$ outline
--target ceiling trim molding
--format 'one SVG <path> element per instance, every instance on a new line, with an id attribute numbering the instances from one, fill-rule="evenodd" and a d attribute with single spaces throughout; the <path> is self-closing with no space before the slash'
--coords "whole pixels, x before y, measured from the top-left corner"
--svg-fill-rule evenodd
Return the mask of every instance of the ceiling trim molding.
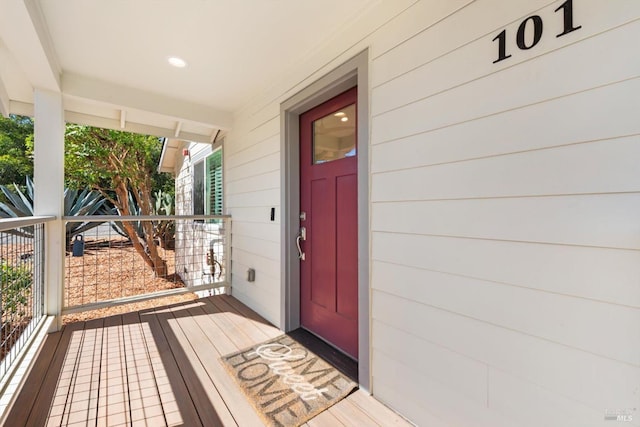
<path id="1" fill-rule="evenodd" d="M 120 119 L 113 119 L 75 112 L 66 110 L 65 113 L 65 121 L 69 123 L 73 123 L 123 131 L 169 138 L 174 138 L 175 129 L 171 128 L 166 128 L 128 121 L 123 129 L 121 125 Z M 181 134 L 182 139 L 199 142 L 208 142 L 210 135 L 205 135 L 183 131 Z"/>
<path id="2" fill-rule="evenodd" d="M 25 116 L 34 117 L 34 105 L 31 103 L 27 103 L 19 101 L 10 100 L 9 105 L 9 109 L 11 114 L 21 115 Z"/>
<path id="3" fill-rule="evenodd" d="M 58 61 L 58 59 L 50 33 L 45 20 L 43 12 L 38 1 L 34 0 L 24 0 L 24 3 L 40 43 L 44 55 L 49 66 L 49 70 L 52 74 L 52 76 L 57 84 L 57 88 L 61 89 L 61 81 L 62 69 Z"/>
<path id="4" fill-rule="evenodd" d="M 232 113 L 178 99 L 167 97 L 159 94 L 119 85 L 71 73 L 64 73 L 62 79 L 64 95 L 95 101 L 111 105 L 119 109 L 132 109 L 154 113 L 174 118 L 178 121 L 192 122 L 221 129 L 230 129 L 232 122 Z M 174 135 L 173 131 L 170 136 Z"/>

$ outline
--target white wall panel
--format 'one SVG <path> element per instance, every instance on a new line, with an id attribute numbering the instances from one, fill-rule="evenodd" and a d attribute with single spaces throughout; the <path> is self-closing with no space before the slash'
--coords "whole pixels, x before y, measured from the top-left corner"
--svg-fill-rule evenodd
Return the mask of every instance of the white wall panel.
<path id="1" fill-rule="evenodd" d="M 373 359 L 373 364 L 386 366 L 384 370 L 377 371 L 374 375 L 374 387 L 377 383 L 383 391 L 380 395 L 387 400 L 401 401 L 403 409 L 418 426 L 446 425 L 451 426 L 512 427 L 512 421 L 502 417 L 497 413 L 488 409 L 486 403 L 482 404 L 476 402 L 421 373 L 416 371 L 413 366 L 406 365 L 380 352 L 374 350 Z"/>
<path id="2" fill-rule="evenodd" d="M 234 168 L 263 157 L 279 152 L 280 146 L 279 133 L 240 151 L 232 151 L 226 159 L 226 160 L 230 169 Z"/>
<path id="3" fill-rule="evenodd" d="M 583 194 L 618 192 L 640 192 L 640 176 L 636 159 L 640 157 L 640 136 L 629 137 L 578 145 L 552 148 L 454 163 L 376 174 L 372 178 L 372 198 L 374 202 L 385 201 L 429 200 L 448 199 Z"/>
<path id="4" fill-rule="evenodd" d="M 640 77 L 617 84 L 609 85 L 490 116 L 376 145 L 372 149 L 372 173 L 412 168 L 543 148 L 631 135 L 640 133 L 640 121 L 636 120 L 640 113 Z"/>
<path id="5" fill-rule="evenodd" d="M 271 278 L 276 279 L 280 277 L 280 273 L 279 254 L 268 253 L 260 254 L 250 253 L 238 248 L 234 248 L 234 260 L 241 265 L 249 266 L 259 272 L 263 272 Z"/>
<path id="6" fill-rule="evenodd" d="M 393 327 L 474 359 L 547 389 L 551 392 L 567 396 L 594 409 L 601 409 L 610 405 L 622 408 L 635 408 L 638 402 L 637 388 L 640 383 L 640 372 L 637 367 L 535 337 L 507 328 L 500 327 L 474 319 L 424 305 L 414 301 L 389 295 L 381 297 L 375 291 L 373 301 L 374 318 Z M 374 364 L 374 378 L 389 367 Z M 409 375 L 405 381 L 417 387 Z M 401 402 L 402 395 L 396 399 Z M 489 406 L 492 399 L 489 394 Z"/>
<path id="7" fill-rule="evenodd" d="M 450 0 L 446 1 L 434 0 L 423 0 L 418 2 L 395 17 L 372 36 L 372 44 L 370 53 L 370 57 L 374 60 L 388 53 L 397 51 L 399 46 L 415 37 L 419 37 L 419 34 L 436 25 L 461 9 L 476 1 L 474 0 Z M 405 64 L 397 64 L 404 70 L 408 69 Z M 422 55 L 416 55 L 412 51 L 411 59 Z M 403 60 L 410 59 L 400 57 L 399 60 Z M 377 72 L 382 67 L 375 67 Z"/>
<path id="8" fill-rule="evenodd" d="M 229 194 L 246 193 L 268 189 L 280 188 L 280 173 L 279 169 L 274 171 L 268 172 L 258 175 L 248 177 L 226 182 L 226 188 Z"/>
<path id="9" fill-rule="evenodd" d="M 640 333 L 628 325 L 640 325 L 640 308 L 622 307 L 607 303 L 482 280 L 457 275 L 376 262 L 373 268 L 373 287 L 377 290 L 482 321 L 607 357 L 640 367 Z"/>
<path id="10" fill-rule="evenodd" d="M 372 367 L 374 395 L 419 425 L 502 426 L 602 426 L 605 409 L 640 408 L 640 219 L 640 96 L 640 55 L 634 54 L 640 35 L 640 1 L 573 0 L 574 22 L 583 28 L 557 39 L 564 14 L 554 12 L 565 0 L 404 0 L 379 2 L 324 45 L 307 54 L 235 115 L 235 123 L 225 142 L 226 208 L 233 217 L 233 293 L 276 325 L 281 317 L 280 242 L 280 103 L 364 49 L 369 47 L 370 105 L 372 308 Z M 541 15 L 545 26 L 539 45 L 523 51 L 515 47 L 515 34 L 522 21 L 533 14 Z M 506 28 L 510 58 L 493 65 L 499 44 L 491 40 Z M 256 268 L 256 283 L 245 282 L 246 268 Z M 276 207 L 276 221 L 269 221 L 270 207 Z"/>
<path id="11" fill-rule="evenodd" d="M 239 222 L 234 225 L 233 232 L 235 237 L 241 236 L 264 240 L 279 243 L 280 235 L 280 229 L 279 224 L 271 223 L 265 223 Z"/>
<path id="12" fill-rule="evenodd" d="M 488 398 L 487 365 L 425 340 L 392 327 L 384 323 L 374 321 L 372 329 L 377 338 L 374 347 L 376 351 L 415 369 L 435 381 L 447 387 L 460 393 L 479 404 L 486 404 Z"/>
<path id="13" fill-rule="evenodd" d="M 456 238 L 375 232 L 373 236 L 373 259 L 391 263 L 459 275 L 479 279 L 608 302 L 625 306 L 640 307 L 640 292 L 638 288 L 640 281 L 640 255 L 638 251 L 502 241 Z"/>
<path id="14" fill-rule="evenodd" d="M 252 158 L 235 167 L 230 167 L 229 169 L 225 169 L 226 179 L 231 182 L 241 179 L 257 176 L 278 170 L 280 165 L 279 158 L 279 151 L 265 156 Z"/>
<path id="15" fill-rule="evenodd" d="M 238 235 L 238 236 L 233 235 L 233 247 L 238 248 L 248 253 L 259 255 L 264 257 L 268 254 L 275 260 L 277 252 L 279 254 L 279 242 L 275 242 L 247 236 Z"/>
<path id="16" fill-rule="evenodd" d="M 486 198 L 438 201 L 425 201 L 386 203 L 374 203 L 372 209 L 372 231 L 378 231 L 502 240 L 520 241 L 633 249 L 640 249 L 640 222 L 637 217 L 640 210 L 640 193 L 612 193 L 614 194 L 549 197 Z"/>
<path id="17" fill-rule="evenodd" d="M 605 410 L 610 408 L 595 409 L 557 393 L 551 393 L 545 388 L 495 369 L 490 369 L 488 378 L 490 386 L 488 391 L 491 396 L 490 409 L 498 412 L 513 420 L 513 425 L 525 427 L 537 427 L 541 426 L 558 427 L 565 427 L 571 425 L 583 427 L 606 427 L 612 423 L 604 420 Z"/>
<path id="18" fill-rule="evenodd" d="M 266 121 L 258 123 L 254 122 L 244 124 L 244 126 L 250 127 L 244 132 L 242 132 L 241 128 L 243 124 L 238 123 L 238 127 L 234 126 L 234 128 L 230 134 L 231 139 L 233 139 L 234 143 L 229 154 L 234 155 L 243 151 L 248 150 L 279 134 L 279 115 L 270 114 L 270 116 Z"/>
<path id="19" fill-rule="evenodd" d="M 270 220 L 270 207 L 236 207 L 228 209 L 229 214 L 232 215 L 234 223 L 237 222 L 255 222 L 266 223 L 269 218 Z M 279 223 L 279 206 L 275 206 L 275 221 L 273 222 Z"/>
<path id="20" fill-rule="evenodd" d="M 640 14 L 640 3 L 632 0 L 625 0 L 613 3 L 607 14 L 591 14 L 579 13 L 585 9 L 598 4 L 600 0 L 582 0 L 578 12 L 574 17 L 574 22 L 579 23 L 583 28 L 560 38 L 554 37 L 562 28 L 562 13 L 553 13 L 557 6 L 557 2 L 536 11 L 546 22 L 539 45 L 529 50 L 518 50 L 514 42 L 507 43 L 508 51 L 511 57 L 497 64 L 492 63 L 497 57 L 497 43 L 492 41 L 494 34 L 484 34 L 479 38 L 456 49 L 438 58 L 410 71 L 396 63 L 388 64 L 398 68 L 398 77 L 374 89 L 372 93 L 372 115 L 376 116 L 386 111 L 398 108 L 416 101 L 498 72 L 505 67 L 510 67 L 546 54 L 578 41 L 587 39 L 603 31 L 628 22 L 630 16 Z M 478 18 L 477 9 L 486 7 L 486 2 L 479 1 L 461 11 L 447 20 L 442 21 L 438 28 L 442 34 L 432 34 L 428 31 L 421 37 L 443 38 L 454 33 L 456 27 L 464 27 L 466 31 L 461 33 L 467 35 L 477 28 L 486 28 L 487 21 L 501 19 L 501 14 L 517 7 L 519 2 L 511 2 L 507 3 L 495 1 L 497 7 L 484 20 Z M 519 17 L 514 23 L 505 27 L 508 35 L 514 39 L 522 19 Z M 563 52 L 561 56 L 571 58 L 570 48 Z M 564 70 L 555 70 L 557 78 L 562 78 Z M 425 53 L 421 50 L 418 55 L 411 56 L 414 61 Z M 621 53 L 618 49 L 612 48 L 614 52 Z M 598 43 L 609 43 L 605 39 Z M 590 42 L 586 42 L 583 47 L 589 46 Z M 448 42 L 441 46 L 450 47 Z M 423 84 L 416 85 L 418 81 Z"/>
<path id="21" fill-rule="evenodd" d="M 480 1 L 476 0 L 453 15 L 431 27 L 421 26 L 424 30 L 416 36 L 390 50 L 386 49 L 385 54 L 376 59 L 375 66 L 372 72 L 372 86 L 376 87 L 399 76 L 437 59 L 481 37 L 486 37 L 490 35 L 488 42 L 494 37 L 492 33 L 499 33 L 499 28 L 521 18 L 527 13 L 550 4 L 550 0 L 520 0 L 505 2 L 498 0 L 488 0 Z M 412 8 L 408 13 L 414 13 Z M 464 27 L 464 31 L 459 30 Z"/>
<path id="22" fill-rule="evenodd" d="M 638 77 L 640 69 L 640 56 L 627 54 L 626 42 L 640 32 L 640 21 L 636 21 L 595 37 L 523 63 L 444 92 L 374 117 L 372 123 L 372 143 L 375 144 L 478 118 L 559 97 L 569 95 L 595 87 Z M 597 72 L 583 72 L 594 68 L 593 58 L 598 58 Z"/>

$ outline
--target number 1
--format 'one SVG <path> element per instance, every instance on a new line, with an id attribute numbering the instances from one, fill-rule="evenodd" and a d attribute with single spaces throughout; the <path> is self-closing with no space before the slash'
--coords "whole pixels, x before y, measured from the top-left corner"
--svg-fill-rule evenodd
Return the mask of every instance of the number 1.
<path id="1" fill-rule="evenodd" d="M 512 56 L 513 55 L 506 55 L 506 29 L 505 29 L 492 40 L 493 41 L 499 40 L 499 52 L 498 59 L 492 62 L 494 63 L 494 64 L 501 61 L 506 59 Z"/>
<path id="2" fill-rule="evenodd" d="M 556 37 L 560 37 L 570 33 L 581 28 L 581 26 L 574 27 L 573 20 L 573 0 L 568 0 L 557 8 L 554 12 L 557 12 L 562 9 L 564 14 L 564 27 L 563 32 L 557 35 Z"/>

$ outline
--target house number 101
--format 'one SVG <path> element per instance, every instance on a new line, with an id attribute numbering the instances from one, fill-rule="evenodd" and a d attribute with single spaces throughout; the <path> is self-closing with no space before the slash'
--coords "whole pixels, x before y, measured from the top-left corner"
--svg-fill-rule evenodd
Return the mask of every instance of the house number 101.
<path id="1" fill-rule="evenodd" d="M 523 50 L 527 50 L 532 48 L 538 44 L 542 36 L 543 30 L 543 19 L 538 15 L 533 15 L 528 17 L 519 25 L 516 37 L 516 43 L 519 49 Z M 573 0 L 567 0 L 553 12 L 557 13 L 562 10 L 564 15 L 563 26 L 563 31 L 555 37 L 561 37 L 581 28 L 581 26 L 574 26 L 573 19 Z M 506 28 L 496 36 L 492 41 L 498 41 L 498 58 L 493 63 L 497 63 L 513 56 L 506 53 Z M 528 44 L 525 38 L 525 33 L 529 25 L 533 25 L 533 38 Z"/>

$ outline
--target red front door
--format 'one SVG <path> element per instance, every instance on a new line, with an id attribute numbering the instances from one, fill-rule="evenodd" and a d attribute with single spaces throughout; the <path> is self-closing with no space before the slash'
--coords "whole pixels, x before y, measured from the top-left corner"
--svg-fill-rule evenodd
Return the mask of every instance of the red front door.
<path id="1" fill-rule="evenodd" d="M 357 155 L 356 110 L 357 88 L 353 88 L 300 116 L 300 175 L 301 225 L 304 229 L 304 239 L 301 243 L 301 249 L 305 254 L 301 264 L 301 322 L 303 327 L 321 337 L 354 358 L 358 359 L 358 339 L 357 308 L 358 301 L 357 192 Z"/>

